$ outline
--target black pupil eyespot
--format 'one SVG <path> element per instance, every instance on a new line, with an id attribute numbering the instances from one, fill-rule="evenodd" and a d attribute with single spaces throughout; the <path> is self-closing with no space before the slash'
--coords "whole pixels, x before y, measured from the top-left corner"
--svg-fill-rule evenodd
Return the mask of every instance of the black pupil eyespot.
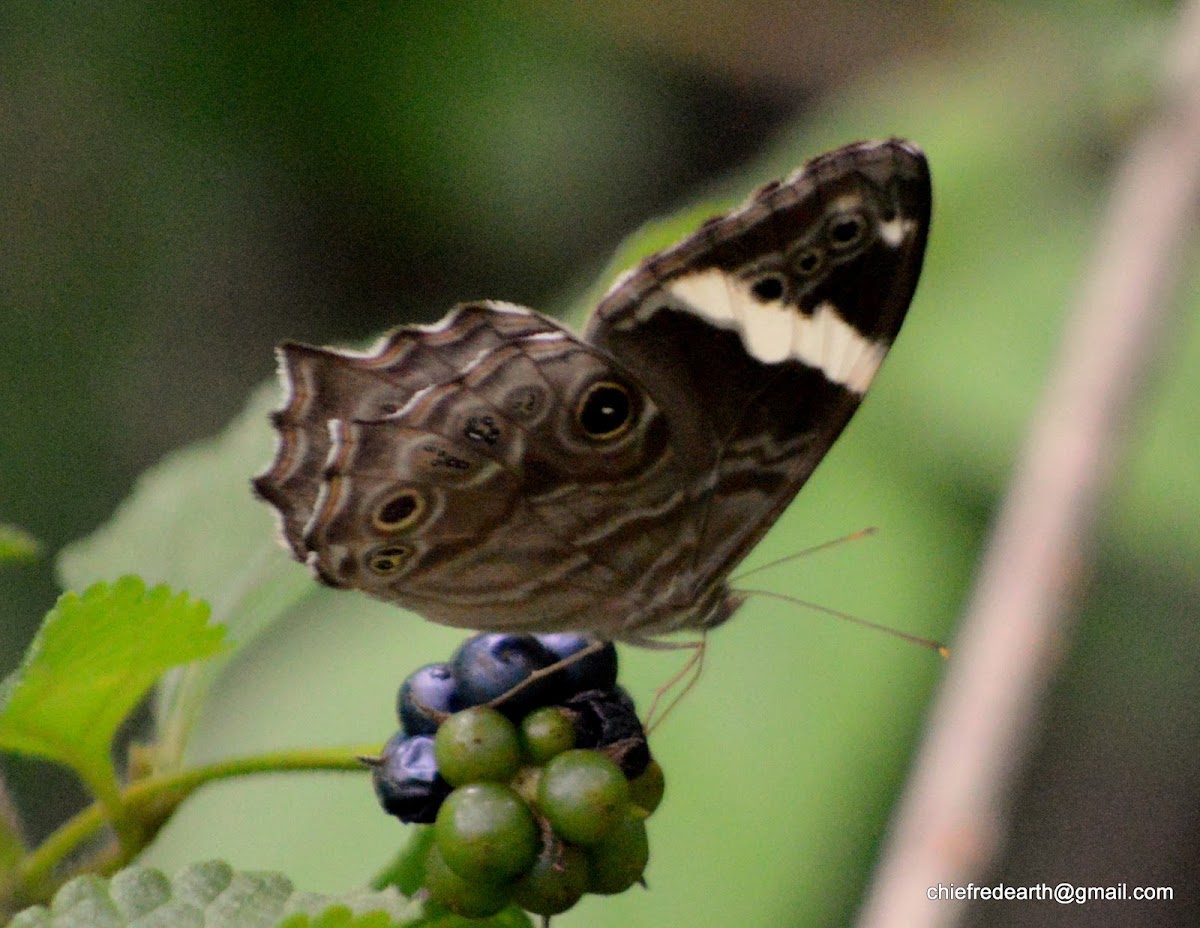
<path id="1" fill-rule="evenodd" d="M 816 252 L 809 251 L 803 254 L 799 260 L 799 267 L 802 272 L 807 274 L 815 271 L 819 264 L 819 258 Z"/>
<path id="2" fill-rule="evenodd" d="M 840 244 L 848 244 L 854 241 L 860 234 L 862 225 L 860 220 L 856 217 L 848 217 L 839 220 L 830 227 L 830 234 L 833 240 Z"/>
<path id="3" fill-rule="evenodd" d="M 379 521 L 388 525 L 400 523 L 413 514 L 417 507 L 416 498 L 410 494 L 403 494 L 394 498 L 382 507 L 378 514 Z"/>
<path id="4" fill-rule="evenodd" d="M 768 276 L 757 281 L 751 288 L 754 295 L 757 299 L 766 302 L 779 300 L 783 296 L 784 288 L 783 282 L 778 276 Z"/>
<path id="5" fill-rule="evenodd" d="M 613 385 L 602 385 L 593 389 L 586 399 L 580 412 L 580 424 L 589 434 L 601 436 L 609 434 L 623 427 L 630 414 L 630 402 L 628 393 L 623 388 Z"/>

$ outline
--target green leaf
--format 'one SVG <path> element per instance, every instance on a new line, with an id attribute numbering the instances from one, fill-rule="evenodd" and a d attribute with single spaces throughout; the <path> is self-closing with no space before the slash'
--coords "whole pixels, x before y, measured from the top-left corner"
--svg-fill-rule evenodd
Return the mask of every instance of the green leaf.
<path id="1" fill-rule="evenodd" d="M 532 928 L 532 923 L 528 914 L 516 907 L 511 907 L 496 915 L 485 919 L 470 919 L 455 915 L 437 907 L 414 903 L 402 921 L 396 921 L 385 913 L 379 912 L 356 915 L 343 906 L 334 906 L 318 916 L 295 915 L 281 923 L 279 928 L 348 928 L 387 928 L 394 925 L 401 925 L 405 928 Z"/>
<path id="2" fill-rule="evenodd" d="M 358 892 L 336 897 L 296 891 L 287 877 L 272 873 L 236 872 L 227 863 L 212 861 L 189 866 L 170 879 L 157 870 L 140 867 L 127 868 L 107 880 L 93 876 L 78 877 L 63 886 L 48 906 L 35 906 L 14 917 L 8 928 L 160 928 L 195 926 L 199 928 L 295 928 L 404 928 L 422 923 L 423 908 L 392 890 L 380 892 Z"/>
<path id="3" fill-rule="evenodd" d="M 282 922 L 280 928 L 386 928 L 398 923 L 385 912 L 374 912 L 361 915 L 356 915 L 344 906 L 335 906 L 315 918 L 305 915 L 297 915 L 289 917 Z"/>
<path id="4" fill-rule="evenodd" d="M 392 885 L 403 894 L 412 895 L 424 885 L 425 873 L 425 859 L 433 842 L 433 831 L 431 827 L 418 825 L 407 830 L 411 833 L 409 839 L 384 870 L 372 880 L 372 886 L 377 889 Z"/>
<path id="5" fill-rule="evenodd" d="M 41 545 L 36 539 L 19 527 L 7 524 L 0 524 L 0 562 L 10 561 L 25 562 L 33 561 L 41 554 Z"/>
<path id="6" fill-rule="evenodd" d="M 218 438 L 177 451 L 139 478 L 134 491 L 107 525 L 61 552 L 57 566 L 66 588 L 82 588 L 98 579 L 135 571 L 150 582 L 186 589 L 210 602 L 214 621 L 224 625 L 237 645 L 245 645 L 288 609 L 318 588 L 306 569 L 290 560 L 278 543 L 270 508 L 252 498 L 249 477 L 264 468 L 271 456 L 272 434 L 267 413 L 279 403 L 279 388 L 272 383 L 254 394 L 242 416 Z M 225 660 L 214 660 L 171 671 L 157 689 L 153 711 L 159 730 L 158 770 L 169 770 L 179 766 L 187 737 L 208 688 Z"/>
<path id="7" fill-rule="evenodd" d="M 81 595 L 65 593 L 49 613 L 20 667 L 0 685 L 0 748 L 50 759 L 74 768 L 93 789 L 103 789 L 114 781 L 110 747 L 115 731 L 153 683 L 170 667 L 211 656 L 220 649 L 223 629 L 208 624 L 208 605 L 162 586 L 147 590 L 140 578 L 125 577 L 112 584 L 98 583 Z"/>

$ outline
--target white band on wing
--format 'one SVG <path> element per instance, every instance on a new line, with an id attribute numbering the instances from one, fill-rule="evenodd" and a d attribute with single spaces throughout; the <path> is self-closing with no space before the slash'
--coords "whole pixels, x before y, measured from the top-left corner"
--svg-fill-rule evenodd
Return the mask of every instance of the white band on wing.
<path id="1" fill-rule="evenodd" d="M 800 313 L 795 306 L 780 302 L 763 302 L 753 294 L 749 282 L 714 267 L 677 278 L 663 288 L 671 297 L 699 316 L 720 327 L 738 332 L 748 353 L 760 362 L 771 364 L 793 359 L 820 370 L 827 379 L 861 395 L 867 390 L 887 352 L 889 345 L 865 337 L 840 316 L 835 306 L 826 300 L 818 305 L 810 316 Z"/>

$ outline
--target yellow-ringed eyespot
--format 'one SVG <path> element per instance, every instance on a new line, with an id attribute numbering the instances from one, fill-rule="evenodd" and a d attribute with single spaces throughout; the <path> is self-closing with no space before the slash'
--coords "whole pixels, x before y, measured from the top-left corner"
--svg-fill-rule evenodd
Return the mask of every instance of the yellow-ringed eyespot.
<path id="1" fill-rule="evenodd" d="M 422 516 L 425 510 L 425 501 L 423 496 L 414 489 L 405 489 L 393 495 L 375 510 L 372 516 L 373 526 L 382 533 L 392 533 L 411 526 Z"/>
<path id="2" fill-rule="evenodd" d="M 367 564 L 371 572 L 379 576 L 388 576 L 399 570 L 412 555 L 414 549 L 407 545 L 389 545 L 376 549 L 367 556 Z"/>
<path id="3" fill-rule="evenodd" d="M 629 389 L 615 381 L 601 381 L 591 385 L 584 393 L 576 408 L 576 422 L 590 438 L 610 440 L 624 434 L 632 424 L 633 404 Z"/>

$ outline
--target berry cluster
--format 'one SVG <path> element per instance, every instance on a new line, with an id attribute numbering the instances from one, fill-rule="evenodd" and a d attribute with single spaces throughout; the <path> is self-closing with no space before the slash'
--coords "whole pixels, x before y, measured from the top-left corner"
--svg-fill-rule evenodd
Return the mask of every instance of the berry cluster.
<path id="1" fill-rule="evenodd" d="M 658 806 L 664 789 L 662 770 L 651 758 L 631 697 L 617 685 L 617 659 L 614 645 L 572 634 L 520 635 L 483 633 L 467 640 L 447 663 L 426 665 L 409 676 L 400 688 L 397 707 L 402 729 L 388 742 L 373 769 L 374 788 L 384 810 L 407 823 L 432 823 L 434 839 L 426 860 L 425 884 L 431 899 L 462 916 L 482 919 L 513 903 L 545 917 L 570 909 L 585 893 L 616 894 L 640 881 L 649 853 L 644 821 Z"/>

